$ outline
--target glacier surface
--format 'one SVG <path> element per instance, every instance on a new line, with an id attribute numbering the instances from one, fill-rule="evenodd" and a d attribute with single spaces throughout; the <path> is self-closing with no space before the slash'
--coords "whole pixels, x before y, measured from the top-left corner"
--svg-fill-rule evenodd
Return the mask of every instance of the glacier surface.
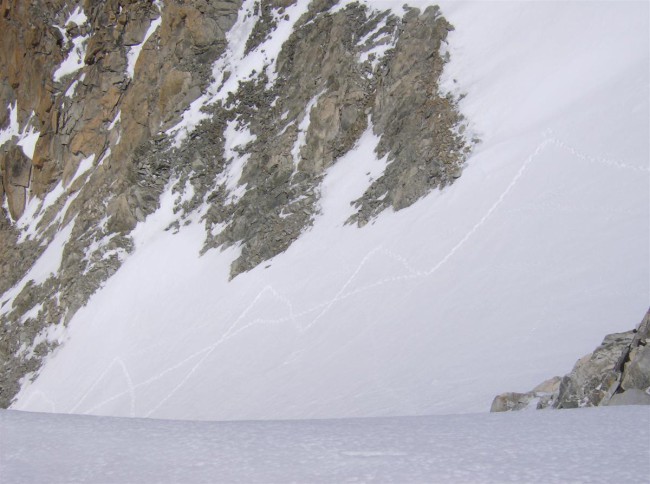
<path id="1" fill-rule="evenodd" d="M 62 482 L 253 483 L 284 482 L 434 482 L 438 483 L 571 482 L 609 483 L 614 482 L 640 482 L 650 471 L 647 452 L 650 435 L 650 412 L 647 407 L 606 407 L 588 409 L 500 414 L 297 421 L 233 422 L 198 422 L 41 414 L 0 410 L 0 441 L 4 449 L 0 456 L 0 474 L 6 483 Z"/>

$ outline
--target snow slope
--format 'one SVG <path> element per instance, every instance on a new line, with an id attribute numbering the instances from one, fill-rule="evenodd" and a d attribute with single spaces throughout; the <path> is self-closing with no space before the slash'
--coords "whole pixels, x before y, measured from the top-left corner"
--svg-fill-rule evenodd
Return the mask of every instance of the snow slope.
<path id="1" fill-rule="evenodd" d="M 646 407 L 610 407 L 604 408 L 543 412 L 402 418 L 248 422 L 190 422 L 37 414 L 9 411 L 0 411 L 0 473 L 4 483 L 63 482 L 107 483 L 112 482 L 254 483 L 283 482 L 464 482 L 544 482 L 640 482 L 649 474 L 648 445 L 650 437 L 650 410 Z"/>
<path id="2" fill-rule="evenodd" d="M 650 305 L 649 95 L 648 4 L 643 2 L 442 2 L 443 12 L 456 28 L 450 38 L 451 63 L 447 67 L 445 88 L 468 93 L 461 106 L 482 140 L 457 183 L 399 212 L 385 213 L 363 229 L 342 225 L 350 213 L 350 204 L 385 166 L 372 152 L 377 140 L 369 131 L 355 149 L 332 166 L 322 188 L 322 213 L 310 230 L 282 255 L 228 282 L 228 269 L 238 250 L 212 251 L 198 257 L 205 230 L 196 220 L 175 234 L 163 230 L 171 219 L 174 198 L 169 190 L 159 210 L 136 228 L 136 251 L 70 323 L 63 345 L 50 357 L 35 382 L 23 385 L 13 409 L 181 419 L 260 419 L 408 415 L 487 411 L 494 394 L 509 390 L 527 390 L 548 377 L 568 372 L 578 357 L 594 349 L 606 333 L 631 329 Z M 372 6 L 397 6 L 404 2 L 372 2 Z"/>

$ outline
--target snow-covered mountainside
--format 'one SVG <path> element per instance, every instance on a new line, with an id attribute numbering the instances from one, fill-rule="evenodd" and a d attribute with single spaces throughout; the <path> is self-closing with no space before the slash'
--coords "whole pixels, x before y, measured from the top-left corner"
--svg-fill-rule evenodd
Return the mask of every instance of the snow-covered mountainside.
<path id="1" fill-rule="evenodd" d="M 0 96 L 0 133 L 4 210 L 0 224 L 0 329 L 0 403 L 22 410 L 183 419 L 261 419 L 408 415 L 487 411 L 494 396 L 505 390 L 529 389 L 552 374 L 564 374 L 607 333 L 633 328 L 650 305 L 649 4 L 642 2 L 437 2 L 301 0 L 188 1 L 15 2 L 2 3 L 3 75 Z"/>

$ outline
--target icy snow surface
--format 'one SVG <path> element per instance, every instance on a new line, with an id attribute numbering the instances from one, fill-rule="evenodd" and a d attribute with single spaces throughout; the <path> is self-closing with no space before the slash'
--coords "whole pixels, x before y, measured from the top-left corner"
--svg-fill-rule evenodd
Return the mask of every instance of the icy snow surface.
<path id="1" fill-rule="evenodd" d="M 89 417 L 0 411 L 0 473 L 4 483 L 67 482 L 193 483 L 346 482 L 452 482 L 457 483 L 520 482 L 588 482 L 592 483 L 641 482 L 649 475 L 648 444 L 650 437 L 650 410 L 646 407 L 611 407 L 605 408 L 508 414 L 296 421 L 236 422 L 197 422 Z"/>
<path id="2" fill-rule="evenodd" d="M 408 415 L 487 411 L 495 393 L 529 389 L 551 376 L 568 372 L 579 357 L 595 348 L 607 333 L 626 330 L 637 324 L 649 305 L 649 100 L 648 3 L 622 2 L 442 2 L 442 10 L 457 29 L 449 35 L 452 62 L 446 67 L 444 89 L 468 93 L 461 106 L 481 141 L 458 182 L 397 213 L 387 212 L 362 229 L 342 224 L 351 213 L 350 202 L 359 196 L 385 164 L 374 155 L 371 135 L 329 169 L 322 187 L 322 212 L 308 231 L 282 255 L 228 282 L 229 266 L 239 249 L 213 250 L 199 257 L 206 230 L 196 221 L 174 234 L 163 230 L 174 219 L 171 188 L 163 197 L 161 208 L 135 229 L 136 251 L 69 324 L 66 343 L 50 357 L 35 382 L 23 386 L 14 409 L 185 419 L 258 419 Z M 235 70 L 227 82 L 201 97 L 176 132 L 179 137 L 191 130 L 199 104 L 222 97 L 266 63 L 306 2 L 300 2 L 264 47 L 242 58 L 249 19 L 241 17 L 230 35 L 231 46 L 217 66 Z M 372 1 L 372 6 L 402 3 Z"/>

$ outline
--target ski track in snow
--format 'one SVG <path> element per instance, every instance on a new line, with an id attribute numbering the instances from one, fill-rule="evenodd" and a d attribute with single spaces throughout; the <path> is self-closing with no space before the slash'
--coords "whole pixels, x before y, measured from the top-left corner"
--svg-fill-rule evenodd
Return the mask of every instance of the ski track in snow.
<path id="1" fill-rule="evenodd" d="M 631 165 L 620 160 L 615 160 L 589 155 L 569 145 L 554 135 L 553 131 L 549 129 L 543 133 L 543 139 L 523 162 L 506 187 L 478 221 L 463 236 L 437 263 L 427 270 L 417 270 L 411 266 L 405 258 L 381 246 L 376 247 L 369 251 L 337 292 L 334 297 L 301 312 L 295 313 L 292 302 L 269 285 L 263 288 L 217 340 L 145 380 L 135 384 L 125 362 L 117 356 L 95 380 L 68 413 L 75 413 L 111 371 L 117 367 L 123 375 L 128 389 L 119 392 L 87 409 L 82 413 L 89 414 L 97 411 L 106 405 L 128 395 L 130 400 L 130 414 L 136 416 L 136 398 L 137 390 L 164 378 L 172 372 L 198 359 L 171 390 L 144 415 L 150 417 L 175 395 L 220 346 L 243 332 L 256 326 L 289 323 L 300 333 L 308 332 L 338 302 L 386 284 L 430 277 L 448 262 L 490 219 L 520 180 L 534 160 L 550 145 L 560 148 L 579 160 L 618 169 L 649 173 L 650 168 Z M 404 274 L 379 279 L 372 283 L 347 291 L 364 267 L 372 260 L 380 255 L 385 256 L 400 263 L 405 270 Z M 258 318 L 245 322 L 247 316 L 265 295 L 269 295 L 286 306 L 288 315 L 280 318 L 272 319 Z M 40 391 L 35 391 L 27 398 L 24 404 L 25 408 L 33 398 L 41 398 L 48 403 L 55 413 L 56 407 L 53 401 Z M 319 311 L 307 324 L 301 325 L 297 319 Z M 159 341 L 141 350 L 142 353 L 163 343 Z M 194 333 L 200 329 L 203 325 L 188 330 L 183 336 Z M 377 381 L 378 386 L 389 389 L 382 382 Z M 397 399 L 404 400 L 393 391 Z"/>
<path id="2" fill-rule="evenodd" d="M 45 393 L 39 390 L 36 390 L 31 392 L 25 403 L 26 406 L 33 401 L 39 398 L 48 404 L 50 408 L 51 413 L 57 413 L 55 402 L 48 397 Z"/>

